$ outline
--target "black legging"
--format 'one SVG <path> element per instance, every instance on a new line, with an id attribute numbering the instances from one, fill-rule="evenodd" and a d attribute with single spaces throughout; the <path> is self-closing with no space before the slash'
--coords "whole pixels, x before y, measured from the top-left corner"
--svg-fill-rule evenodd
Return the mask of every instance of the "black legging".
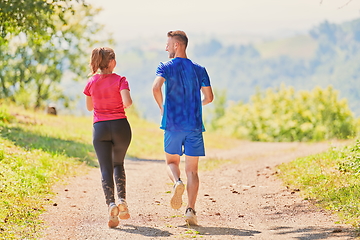
<path id="1" fill-rule="evenodd" d="M 112 202 L 115 202 L 114 191 L 114 177 L 118 194 L 118 198 L 126 199 L 126 177 L 124 167 L 124 160 L 132 135 L 130 126 L 126 118 L 122 119 L 97 122 L 93 125 L 93 144 L 97 155 L 102 177 L 102 185 L 107 205 Z"/>

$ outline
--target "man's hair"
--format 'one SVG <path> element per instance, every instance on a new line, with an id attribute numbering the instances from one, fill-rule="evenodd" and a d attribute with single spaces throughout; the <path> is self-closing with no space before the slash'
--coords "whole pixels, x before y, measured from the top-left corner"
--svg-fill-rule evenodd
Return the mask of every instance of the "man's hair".
<path id="1" fill-rule="evenodd" d="M 177 31 L 169 31 L 167 34 L 168 37 L 174 38 L 178 41 L 182 43 L 187 47 L 188 41 L 188 40 L 187 36 L 185 32 L 180 30 L 175 30 Z"/>

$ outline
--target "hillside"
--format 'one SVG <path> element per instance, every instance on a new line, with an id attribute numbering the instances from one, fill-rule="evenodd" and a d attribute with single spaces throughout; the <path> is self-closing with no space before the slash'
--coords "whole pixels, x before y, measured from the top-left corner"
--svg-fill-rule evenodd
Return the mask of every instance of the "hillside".
<path id="1" fill-rule="evenodd" d="M 269 59 L 276 58 L 282 56 L 287 56 L 292 58 L 297 59 L 309 60 L 315 57 L 318 46 L 318 42 L 309 35 L 297 35 L 292 37 L 270 41 L 263 41 L 259 43 L 255 43 L 254 46 L 259 52 L 263 59 Z"/>
<path id="2" fill-rule="evenodd" d="M 316 86 L 325 87 L 332 85 L 339 92 L 340 98 L 347 98 L 351 108 L 359 117 L 360 109 L 356 106 L 360 105 L 360 83 L 358 79 L 360 75 L 359 61 L 360 57 L 360 19 L 338 25 L 325 22 L 313 28 L 306 34 L 266 41 L 257 41 L 252 44 L 242 44 L 229 41 L 228 36 L 220 37 L 207 37 L 199 41 L 199 36 L 194 36 L 194 41 L 190 39 L 188 55 L 191 59 L 205 66 L 208 70 L 214 89 L 226 90 L 228 100 L 247 102 L 250 96 L 254 94 L 257 88 L 264 89 L 271 87 L 278 87 L 282 84 L 294 86 L 296 90 L 304 89 L 309 90 Z M 159 117 L 157 107 L 152 97 L 151 88 L 156 68 L 159 62 L 168 60 L 165 50 L 165 39 L 142 39 L 133 41 L 127 44 L 122 44 L 117 47 L 118 72 L 127 77 L 130 83 L 135 104 L 143 117 L 158 121 Z M 80 88 L 78 93 L 83 92 Z"/>

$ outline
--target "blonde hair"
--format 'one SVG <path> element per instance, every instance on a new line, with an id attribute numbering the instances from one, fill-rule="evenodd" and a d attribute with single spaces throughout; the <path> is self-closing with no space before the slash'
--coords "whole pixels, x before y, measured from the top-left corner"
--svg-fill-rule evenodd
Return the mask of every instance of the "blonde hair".
<path id="1" fill-rule="evenodd" d="M 90 62 L 90 66 L 92 73 L 90 74 L 95 74 L 98 70 L 98 69 L 102 70 L 108 68 L 108 67 L 110 60 L 115 59 L 115 54 L 113 49 L 106 47 L 99 47 L 101 48 L 96 48 L 92 50 L 92 53 Z"/>
<path id="2" fill-rule="evenodd" d="M 180 30 L 175 30 L 177 31 L 169 31 L 167 34 L 168 37 L 174 38 L 178 41 L 182 43 L 187 47 L 188 44 L 188 40 L 187 36 L 185 32 Z"/>

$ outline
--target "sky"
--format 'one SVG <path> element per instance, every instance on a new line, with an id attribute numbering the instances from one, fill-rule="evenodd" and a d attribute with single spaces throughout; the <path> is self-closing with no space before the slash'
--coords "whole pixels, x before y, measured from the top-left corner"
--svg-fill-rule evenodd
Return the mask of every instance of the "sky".
<path id="1" fill-rule="evenodd" d="M 258 36 L 263 37 L 279 34 L 291 34 L 307 32 L 313 27 L 326 20 L 333 23 L 340 23 L 355 19 L 360 17 L 360 0 L 354 0 L 181 0 L 102 0 L 85 0 L 96 7 L 100 7 L 104 10 L 97 16 L 96 21 L 104 24 L 107 31 L 112 32 L 117 41 L 150 36 L 165 36 L 169 30 L 181 29 L 188 33 L 210 35 L 233 35 L 254 37 Z"/>

